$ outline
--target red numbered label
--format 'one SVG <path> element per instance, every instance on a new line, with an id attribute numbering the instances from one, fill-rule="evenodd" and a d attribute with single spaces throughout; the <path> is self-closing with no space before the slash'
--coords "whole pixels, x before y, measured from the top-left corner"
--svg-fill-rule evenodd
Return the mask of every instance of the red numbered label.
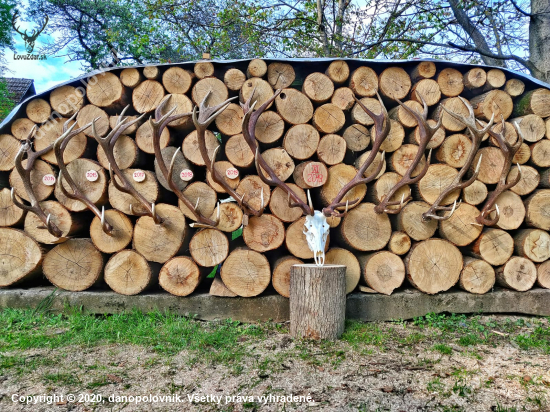
<path id="1" fill-rule="evenodd" d="M 231 167 L 227 169 L 226 170 L 226 176 L 230 179 L 234 179 L 238 178 L 239 174 L 239 171 L 235 168 Z"/>
<path id="2" fill-rule="evenodd" d="M 86 179 L 91 182 L 94 182 L 98 180 L 99 176 L 98 172 L 94 170 L 90 170 L 86 172 Z"/>
<path id="3" fill-rule="evenodd" d="M 47 174 L 43 176 L 42 181 L 44 185 L 50 186 L 54 185 L 56 181 L 56 177 L 54 175 L 50 174 Z"/>
<path id="4" fill-rule="evenodd" d="M 137 170 L 133 172 L 133 177 L 134 181 L 138 182 L 142 182 L 145 180 L 146 176 L 145 172 L 141 170 Z"/>
<path id="5" fill-rule="evenodd" d="M 193 171 L 192 171 L 189 169 L 184 169 L 180 172 L 180 176 L 181 180 L 186 181 L 186 182 L 192 180 L 194 175 L 193 176 Z"/>

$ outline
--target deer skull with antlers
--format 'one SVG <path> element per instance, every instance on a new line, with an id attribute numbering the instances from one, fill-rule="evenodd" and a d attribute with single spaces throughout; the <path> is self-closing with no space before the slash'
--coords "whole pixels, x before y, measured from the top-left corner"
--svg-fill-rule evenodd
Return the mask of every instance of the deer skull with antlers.
<path id="1" fill-rule="evenodd" d="M 19 26 L 16 26 L 16 22 L 19 16 L 19 12 L 17 10 L 13 16 L 12 21 L 12 25 L 15 31 L 20 34 L 25 43 L 25 48 L 28 53 L 32 53 L 35 46 L 35 42 L 37 38 L 44 30 L 49 20 L 48 16 L 45 17 L 45 21 L 40 29 L 33 29 L 32 34 L 28 35 L 26 30 L 23 32 L 20 31 Z"/>

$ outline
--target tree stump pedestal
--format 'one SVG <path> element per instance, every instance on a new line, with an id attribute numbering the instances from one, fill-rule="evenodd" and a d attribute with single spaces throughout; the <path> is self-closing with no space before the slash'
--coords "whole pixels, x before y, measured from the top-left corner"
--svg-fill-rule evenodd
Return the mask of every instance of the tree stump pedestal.
<path id="1" fill-rule="evenodd" d="M 297 338 L 337 340 L 342 334 L 345 326 L 346 294 L 346 265 L 329 265 L 319 266 L 312 264 L 292 265 L 290 279 L 290 332 L 292 337 Z"/>

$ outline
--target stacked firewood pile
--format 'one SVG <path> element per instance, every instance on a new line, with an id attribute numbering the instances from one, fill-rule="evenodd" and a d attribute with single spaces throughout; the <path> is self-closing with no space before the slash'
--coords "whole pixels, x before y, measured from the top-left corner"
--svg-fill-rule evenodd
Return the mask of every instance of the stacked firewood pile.
<path id="1" fill-rule="evenodd" d="M 374 70 L 367 63 L 355 61 L 267 62 L 258 59 L 234 64 L 203 61 L 195 64 L 120 69 L 95 75 L 82 87 L 76 82 L 32 99 L 2 130 L 0 136 L 0 227 L 0 287 L 30 283 L 43 274 L 55 287 L 78 292 L 104 282 L 115 292 L 132 296 L 158 284 L 172 295 L 189 296 L 218 267 L 209 292 L 217 296 L 257 296 L 272 285 L 277 292 L 288 297 L 290 266 L 313 260 L 303 231 L 306 216 L 321 210 L 331 227 L 325 262 L 347 265 L 347 293 L 359 288 L 366 292 L 388 294 L 405 283 L 431 295 L 456 286 L 473 293 L 487 293 L 495 283 L 519 291 L 550 284 L 550 118 L 550 91 L 496 69 L 471 66 L 462 71 L 429 61 Z"/>

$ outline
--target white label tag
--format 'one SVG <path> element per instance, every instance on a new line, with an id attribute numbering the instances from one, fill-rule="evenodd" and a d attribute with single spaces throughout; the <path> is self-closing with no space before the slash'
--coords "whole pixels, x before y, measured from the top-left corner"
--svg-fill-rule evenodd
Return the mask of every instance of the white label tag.
<path id="1" fill-rule="evenodd" d="M 93 170 L 88 170 L 90 171 L 87 171 L 85 176 L 88 181 L 93 182 L 97 181 L 99 177 L 99 175 L 97 171 Z"/>
<path id="2" fill-rule="evenodd" d="M 239 171 L 235 168 L 231 167 L 227 169 L 226 170 L 226 176 L 230 179 L 234 179 L 238 178 L 239 174 Z"/>
<path id="3" fill-rule="evenodd" d="M 145 180 L 146 176 L 145 172 L 141 170 L 137 170 L 133 172 L 133 177 L 134 181 L 138 182 L 142 182 Z"/>
<path id="4" fill-rule="evenodd" d="M 55 184 L 56 182 L 56 178 L 54 175 L 50 174 L 47 174 L 43 176 L 42 180 L 43 184 L 47 186 L 51 186 Z"/>
<path id="5" fill-rule="evenodd" d="M 184 169 L 180 172 L 180 176 L 181 180 L 188 182 L 188 181 L 192 180 L 194 175 L 193 173 L 194 172 L 189 169 Z"/>

